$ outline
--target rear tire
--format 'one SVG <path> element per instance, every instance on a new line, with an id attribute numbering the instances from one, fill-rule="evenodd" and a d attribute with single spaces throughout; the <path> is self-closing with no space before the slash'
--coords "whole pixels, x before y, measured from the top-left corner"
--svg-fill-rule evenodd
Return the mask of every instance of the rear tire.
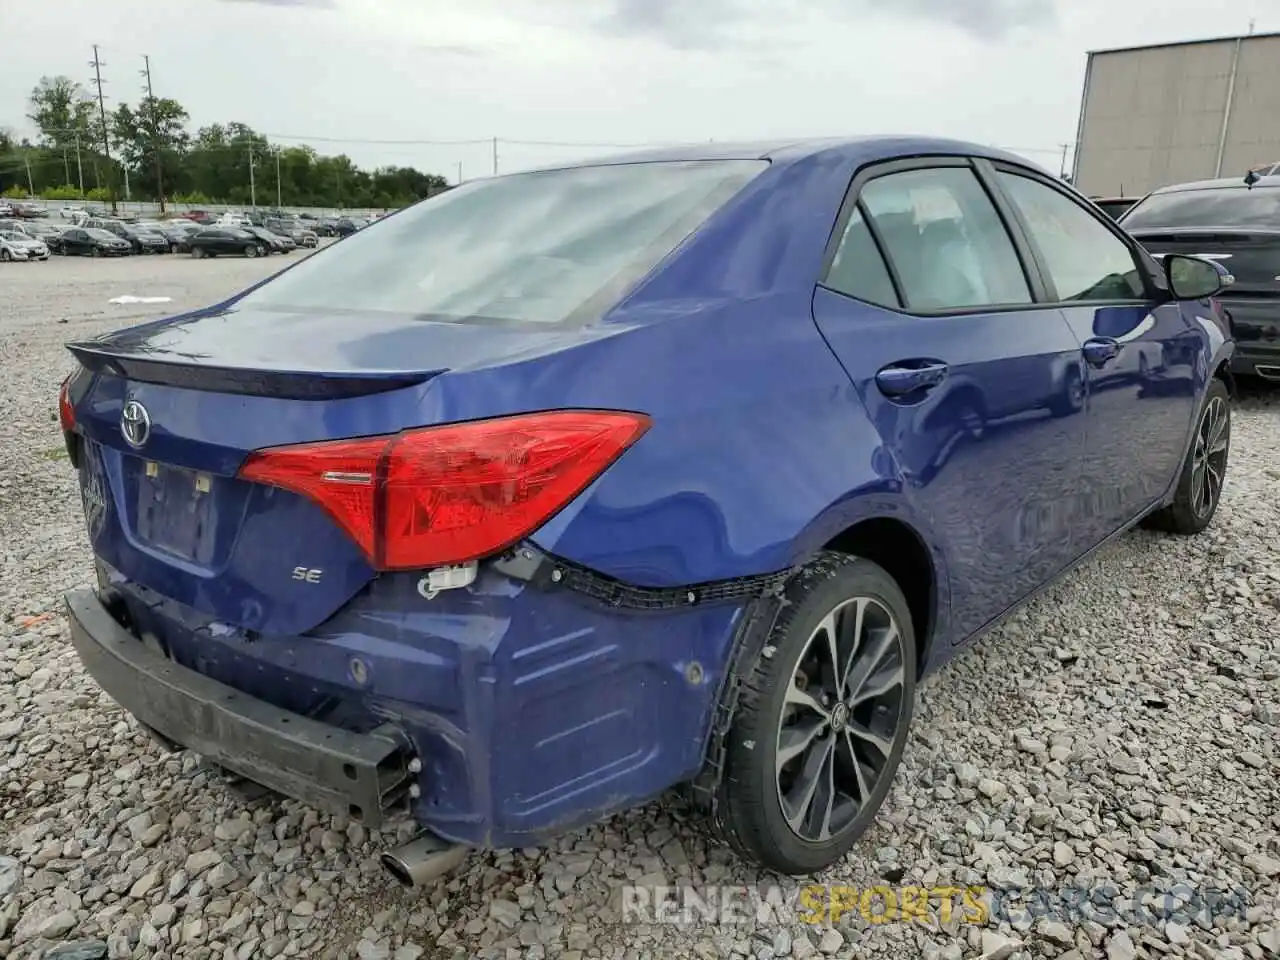
<path id="1" fill-rule="evenodd" d="M 244 255 L 248 258 L 256 258 L 259 254 L 259 248 L 251 245 L 244 248 Z"/>
<path id="2" fill-rule="evenodd" d="M 103 248 L 95 246 L 93 249 L 93 254 L 92 254 L 95 258 L 99 258 L 104 255 Z"/>
<path id="3" fill-rule="evenodd" d="M 1230 449 L 1231 411 L 1230 393 L 1223 381 L 1214 377 L 1209 382 L 1203 407 L 1196 423 L 1195 435 L 1180 473 L 1173 502 L 1144 519 L 1142 525 L 1147 528 L 1173 534 L 1187 536 L 1199 534 L 1209 526 L 1216 513 L 1225 481 Z"/>
<path id="4" fill-rule="evenodd" d="M 200 259 L 205 256 L 205 252 L 203 248 L 197 247 L 193 248 L 191 253 L 192 257 L 196 259 Z"/>
<path id="5" fill-rule="evenodd" d="M 825 552 L 803 568 L 784 589 L 786 599 L 774 627 L 756 650 L 742 651 L 739 702 L 725 742 L 724 772 L 717 790 L 717 830 L 738 854 L 762 868 L 793 876 L 815 874 L 843 858 L 873 821 L 890 789 L 905 746 L 912 714 L 916 676 L 916 643 L 909 608 L 900 588 L 886 570 L 864 559 Z"/>

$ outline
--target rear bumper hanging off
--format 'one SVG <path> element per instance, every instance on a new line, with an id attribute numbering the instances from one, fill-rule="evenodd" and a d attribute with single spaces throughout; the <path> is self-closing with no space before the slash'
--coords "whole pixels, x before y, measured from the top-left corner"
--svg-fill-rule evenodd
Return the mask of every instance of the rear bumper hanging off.
<path id="1" fill-rule="evenodd" d="M 65 596 L 73 643 L 87 671 L 107 694 L 142 724 L 169 741 L 195 751 L 217 765 L 293 799 L 354 818 L 373 829 L 382 823 L 384 811 L 405 793 L 410 778 L 406 743 L 392 728 L 384 727 L 362 735 L 281 709 L 193 671 L 148 648 L 114 619 L 94 590 L 78 588 Z"/>

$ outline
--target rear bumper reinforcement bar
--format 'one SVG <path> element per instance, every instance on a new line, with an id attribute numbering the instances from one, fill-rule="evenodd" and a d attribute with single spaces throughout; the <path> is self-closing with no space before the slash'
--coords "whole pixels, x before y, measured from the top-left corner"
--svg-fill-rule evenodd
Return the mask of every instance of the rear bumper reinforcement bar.
<path id="1" fill-rule="evenodd" d="M 388 726 L 363 735 L 280 709 L 183 666 L 149 648 L 116 621 L 95 592 L 88 588 L 70 591 L 65 598 L 73 643 L 86 669 L 107 694 L 145 726 L 171 742 L 194 751 L 227 770 L 293 799 L 356 819 L 372 829 L 380 826 L 386 809 L 407 789 L 409 755 L 403 740 Z"/>

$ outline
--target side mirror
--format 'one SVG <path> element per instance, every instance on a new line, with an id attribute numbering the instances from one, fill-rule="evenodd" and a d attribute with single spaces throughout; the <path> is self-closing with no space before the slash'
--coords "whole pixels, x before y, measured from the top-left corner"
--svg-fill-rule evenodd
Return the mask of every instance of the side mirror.
<path id="1" fill-rule="evenodd" d="M 1228 285 L 1226 273 L 1214 263 L 1208 260 L 1195 257 L 1176 254 L 1169 254 L 1164 259 L 1164 265 L 1169 281 L 1170 291 L 1174 298 L 1180 300 L 1200 300 L 1216 295 Z"/>

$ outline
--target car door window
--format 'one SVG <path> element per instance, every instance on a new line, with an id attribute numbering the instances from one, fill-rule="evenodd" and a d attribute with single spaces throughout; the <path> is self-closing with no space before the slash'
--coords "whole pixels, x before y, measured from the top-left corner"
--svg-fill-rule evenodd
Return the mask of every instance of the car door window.
<path id="1" fill-rule="evenodd" d="M 1145 299 L 1146 289 L 1132 250 L 1084 207 L 1062 192 L 1028 177 L 1001 171 L 997 177 L 1024 219 L 1032 241 L 1039 250 L 1059 302 Z"/>
<path id="2" fill-rule="evenodd" d="M 825 285 L 838 292 L 878 305 L 898 307 L 900 303 L 887 267 L 863 216 L 856 206 L 852 211 L 824 281 Z"/>
<path id="3" fill-rule="evenodd" d="M 860 201 L 880 237 L 898 279 L 907 309 L 924 312 L 941 312 L 1004 305 L 1030 304 L 1033 300 L 1026 276 L 1011 238 L 994 205 L 972 170 L 964 166 L 914 169 L 877 178 L 863 186 Z"/>

